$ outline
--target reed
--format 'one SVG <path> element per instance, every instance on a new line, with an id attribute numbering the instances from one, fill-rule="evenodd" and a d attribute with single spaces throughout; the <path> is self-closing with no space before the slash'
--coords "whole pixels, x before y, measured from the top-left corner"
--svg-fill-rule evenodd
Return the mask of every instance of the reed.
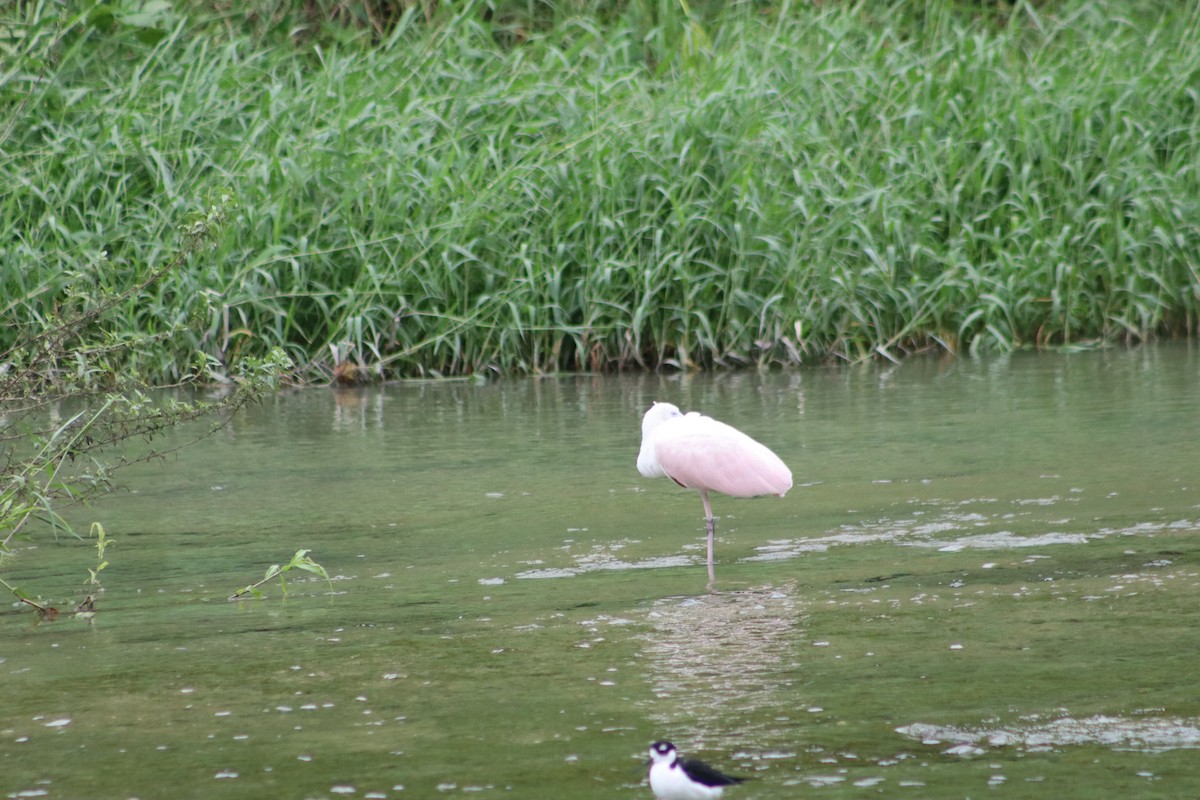
<path id="1" fill-rule="evenodd" d="M 343 359 L 383 376 L 790 364 L 901 355 L 933 346 L 954 352 L 1124 342 L 1197 334 L 1200 299 L 1200 11 L 1195 3 L 1156 5 L 1127 0 L 1096 9 L 1084 1 L 1017 7 L 1010 19 L 906 4 L 733 4 L 721 16 L 687 18 L 678 4 L 630 3 L 608 19 L 564 10 L 543 30 L 485 22 L 476 14 L 402 17 L 384 37 L 300 43 L 223 31 L 204 19 L 166 18 L 156 28 L 9 14 L 0 24 L 11 66 L 0 77 L 0 104 L 12 116 L 0 130 L 0 253 L 4 319 L 19 327 L 50 315 L 68 282 L 115 290 L 164 260 L 185 217 L 219 190 L 235 199 L 219 241 L 111 319 L 112 331 L 153 332 L 190 319 L 192 336 L 178 336 L 118 367 L 171 380 L 198 349 L 230 363 L 280 346 L 315 375 Z"/>

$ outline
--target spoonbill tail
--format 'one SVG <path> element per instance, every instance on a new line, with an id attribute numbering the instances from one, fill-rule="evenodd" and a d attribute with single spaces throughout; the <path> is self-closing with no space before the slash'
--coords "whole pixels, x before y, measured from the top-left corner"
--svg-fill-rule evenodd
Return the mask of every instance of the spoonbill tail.
<path id="1" fill-rule="evenodd" d="M 644 416 L 642 423 L 642 441 L 637 464 L 640 473 L 647 477 L 667 476 L 682 487 L 698 490 L 704 506 L 707 530 L 707 564 L 710 583 L 714 580 L 713 557 L 715 523 L 708 492 L 715 491 L 734 497 L 749 497 L 772 494 L 782 497 L 792 486 L 792 473 L 779 457 L 764 445 L 731 426 L 695 412 L 684 414 L 674 404 L 655 402 Z"/>

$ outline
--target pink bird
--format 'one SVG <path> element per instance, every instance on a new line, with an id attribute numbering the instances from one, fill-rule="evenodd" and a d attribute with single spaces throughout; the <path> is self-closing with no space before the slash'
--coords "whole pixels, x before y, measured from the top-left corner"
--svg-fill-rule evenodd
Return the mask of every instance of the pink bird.
<path id="1" fill-rule="evenodd" d="M 751 497 L 770 494 L 783 497 L 793 484 L 791 472 L 779 457 L 764 445 L 731 426 L 695 412 L 683 414 L 674 404 L 655 402 L 645 414 L 642 423 L 642 443 L 637 462 L 639 472 L 646 477 L 667 476 L 682 487 L 698 490 L 704 506 L 707 528 L 707 561 L 710 584 L 714 580 L 713 553 L 715 522 L 708 493 L 713 490 L 733 497 Z"/>

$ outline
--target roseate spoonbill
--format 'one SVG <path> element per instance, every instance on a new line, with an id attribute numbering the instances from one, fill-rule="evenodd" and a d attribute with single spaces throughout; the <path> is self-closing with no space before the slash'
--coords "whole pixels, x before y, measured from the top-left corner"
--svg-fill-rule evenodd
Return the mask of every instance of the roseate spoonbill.
<path id="1" fill-rule="evenodd" d="M 735 497 L 749 497 L 772 494 L 782 497 L 792 486 L 792 473 L 779 457 L 764 445 L 731 426 L 695 412 L 683 414 L 674 404 L 655 402 L 644 416 L 642 423 L 642 441 L 637 464 L 640 473 L 647 477 L 667 476 L 682 487 L 698 490 L 704 506 L 707 530 L 707 560 L 709 580 L 714 581 L 713 552 L 715 523 L 708 492 L 714 491 Z"/>
<path id="2" fill-rule="evenodd" d="M 650 747 L 649 778 L 650 786 L 657 800 L 715 800 L 721 796 L 725 786 L 742 783 L 747 779 L 727 775 L 696 759 L 683 759 L 674 745 L 667 741 L 657 741 Z"/>

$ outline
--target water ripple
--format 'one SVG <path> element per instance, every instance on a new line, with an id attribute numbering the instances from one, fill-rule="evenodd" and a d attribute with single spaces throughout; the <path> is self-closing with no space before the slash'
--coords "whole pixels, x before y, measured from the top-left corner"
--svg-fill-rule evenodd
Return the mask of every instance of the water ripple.
<path id="1" fill-rule="evenodd" d="M 1081 719 L 1063 717 L 1044 724 L 1030 718 L 1015 726 L 977 727 L 940 726 L 922 723 L 915 723 L 897 728 L 897 732 L 926 744 L 954 744 L 950 750 L 962 749 L 963 754 L 977 755 L 985 752 L 983 746 L 996 748 L 1010 746 L 1031 750 L 1041 750 L 1072 745 L 1101 745 L 1117 750 L 1158 752 L 1176 749 L 1200 749 L 1200 720 L 1180 718 L 1133 718 L 1103 715 L 1096 715 Z"/>
<path id="2" fill-rule="evenodd" d="M 798 635 L 796 628 L 806 606 L 794 596 L 793 585 L 683 598 L 669 598 L 655 602 L 646 617 L 652 630 L 643 636 L 647 676 L 657 701 L 649 715 L 666 731 L 687 727 L 689 742 L 702 747 L 705 741 L 720 743 L 727 740 L 730 725 L 736 725 L 739 739 L 746 740 L 748 720 L 768 718 L 767 726 L 783 724 L 787 719 L 770 713 L 771 709 L 804 707 L 792 683 L 792 652 Z M 762 741 L 773 738 L 768 731 L 757 731 Z"/>
<path id="3" fill-rule="evenodd" d="M 795 558 L 807 553 L 824 552 L 835 546 L 892 543 L 899 546 L 934 548 L 949 552 L 970 549 L 998 550 L 1056 545 L 1081 544 L 1110 537 L 1131 536 L 1151 536 L 1162 533 L 1200 533 L 1200 519 L 1180 519 L 1168 521 L 1148 521 L 1122 527 L 1100 527 L 1087 532 L 1050 531 L 1034 535 L 1021 535 L 1006 529 L 975 532 L 998 524 L 1009 515 L 989 517 L 976 513 L 952 511 L 931 519 L 916 516 L 906 519 L 872 521 L 853 526 L 846 526 L 831 535 L 799 539 L 775 539 L 755 548 L 757 553 L 743 561 L 771 561 Z M 951 539 L 945 534 L 959 534 Z"/>

